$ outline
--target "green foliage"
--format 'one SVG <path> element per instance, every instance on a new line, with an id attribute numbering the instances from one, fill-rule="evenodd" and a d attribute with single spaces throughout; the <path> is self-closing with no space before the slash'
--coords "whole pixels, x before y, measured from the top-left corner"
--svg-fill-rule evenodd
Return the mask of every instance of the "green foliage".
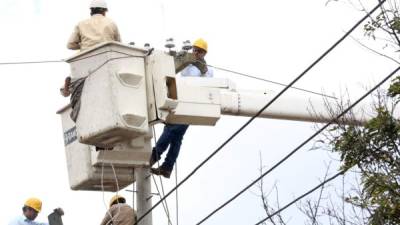
<path id="1" fill-rule="evenodd" d="M 371 37 L 375 39 L 375 32 L 380 29 L 383 28 L 384 24 L 385 24 L 384 15 L 385 14 L 381 13 L 379 15 L 374 18 L 371 17 L 371 18 L 364 26 L 365 35 Z"/>
<path id="2" fill-rule="evenodd" d="M 384 31 L 381 33 L 385 34 L 385 33 L 389 35 L 394 37 L 400 34 L 400 18 L 396 9 L 387 9 L 381 8 L 381 12 L 375 17 L 370 16 L 370 19 L 364 26 L 365 35 L 374 38 L 372 39 L 376 39 L 376 33 L 379 31 Z M 400 43 L 396 43 L 399 45 Z"/>
<path id="3" fill-rule="evenodd" d="M 400 99 L 399 97 L 400 95 L 400 76 L 397 77 L 393 80 L 391 85 L 388 90 L 388 96 L 396 99 L 396 103 L 398 103 Z"/>
<path id="4" fill-rule="evenodd" d="M 392 114 L 400 101 L 400 76 L 398 76 L 392 82 L 387 92 L 387 98 L 380 99 L 376 108 L 376 117 L 367 122 L 364 127 L 356 126 L 347 126 L 339 124 L 329 131 L 332 149 L 340 155 L 342 164 L 341 170 L 346 171 L 355 166 L 360 173 L 361 183 L 361 192 L 354 196 L 350 196 L 345 199 L 346 202 L 362 209 L 369 213 L 368 224 L 373 225 L 389 225 L 400 224 L 400 152 L 399 148 L 400 142 L 400 120 Z M 397 53 L 400 48 L 400 18 L 399 11 L 400 5 L 398 0 L 388 0 L 382 5 L 379 14 L 371 15 L 369 19 L 364 25 L 364 34 L 374 39 L 385 40 L 386 42 L 385 46 L 391 46 L 395 48 Z M 363 1 L 358 1 L 364 10 Z"/>
<path id="5" fill-rule="evenodd" d="M 395 31 L 397 32 L 395 33 L 400 33 L 400 18 L 395 16 L 390 22 L 390 27 Z"/>
<path id="6" fill-rule="evenodd" d="M 400 152 L 399 148 L 400 142 L 400 121 L 392 115 L 390 110 L 384 105 L 381 105 L 376 108 L 377 116 L 366 123 L 364 127 L 354 126 L 342 126 L 338 125 L 333 129 L 340 131 L 340 135 L 335 136 L 331 142 L 334 150 L 340 154 L 342 163 L 341 170 L 347 170 L 355 166 L 361 171 L 362 186 L 362 193 L 358 196 L 353 196 L 344 200 L 349 203 L 361 208 L 366 209 L 372 213 L 368 223 L 372 225 L 379 224 L 400 224 Z M 400 77 L 397 77 L 389 88 L 388 95 L 397 101 L 400 95 Z"/>

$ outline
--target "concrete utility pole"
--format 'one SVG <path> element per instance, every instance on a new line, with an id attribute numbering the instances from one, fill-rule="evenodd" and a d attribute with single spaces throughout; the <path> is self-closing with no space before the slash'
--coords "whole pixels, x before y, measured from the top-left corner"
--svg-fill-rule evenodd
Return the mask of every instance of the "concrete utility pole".
<path id="1" fill-rule="evenodd" d="M 137 168 L 136 167 L 135 172 L 137 191 L 137 214 L 138 218 L 142 217 L 152 206 L 151 182 L 151 178 L 150 169 L 148 168 Z M 152 225 L 152 214 L 151 212 L 139 222 L 138 225 Z"/>

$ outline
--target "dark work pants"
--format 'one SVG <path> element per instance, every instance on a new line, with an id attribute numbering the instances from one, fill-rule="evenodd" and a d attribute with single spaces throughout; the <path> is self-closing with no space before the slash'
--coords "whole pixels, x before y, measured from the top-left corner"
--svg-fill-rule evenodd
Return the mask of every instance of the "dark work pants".
<path id="1" fill-rule="evenodd" d="M 185 124 L 166 124 L 164 128 L 163 132 L 156 144 L 155 148 L 153 150 L 153 156 L 156 162 L 161 158 L 161 156 L 166 150 L 169 145 L 169 149 L 165 160 L 161 167 L 167 170 L 172 171 L 174 165 L 179 154 L 180 149 L 183 137 L 185 133 L 189 126 Z"/>

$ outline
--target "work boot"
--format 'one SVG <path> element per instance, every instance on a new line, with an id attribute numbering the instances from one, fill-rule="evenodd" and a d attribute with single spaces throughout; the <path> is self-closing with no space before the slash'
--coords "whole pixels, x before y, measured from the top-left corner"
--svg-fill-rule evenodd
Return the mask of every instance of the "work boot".
<path id="1" fill-rule="evenodd" d="M 170 178 L 171 174 L 171 170 L 167 170 L 167 169 L 161 166 L 157 168 L 151 168 L 151 173 L 155 174 L 156 175 L 161 175 L 166 178 Z"/>
<path id="2" fill-rule="evenodd" d="M 156 157 L 157 157 L 156 155 L 156 151 L 154 147 L 153 148 L 152 152 L 149 162 L 150 167 L 151 167 L 158 161 Z"/>

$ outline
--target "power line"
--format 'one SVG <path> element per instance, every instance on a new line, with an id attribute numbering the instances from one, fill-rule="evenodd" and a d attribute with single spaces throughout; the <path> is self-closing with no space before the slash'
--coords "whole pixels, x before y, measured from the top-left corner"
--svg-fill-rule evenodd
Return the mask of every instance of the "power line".
<path id="1" fill-rule="evenodd" d="M 23 61 L 5 62 L 0 62 L 0 65 L 12 65 L 31 64 L 36 64 L 55 63 L 59 63 L 68 61 L 65 59 L 60 59 L 62 60 L 46 60 L 28 61 Z M 111 52 L 119 53 L 125 55 L 125 57 L 129 58 L 130 57 L 140 57 L 144 58 L 144 56 L 135 55 L 127 53 L 114 50 L 109 50 L 101 52 L 95 54 L 84 57 L 69 61 L 70 62 L 75 62 L 90 58 L 107 53 L 113 53 Z M 116 57 L 116 59 L 122 58 L 120 57 Z M 150 53 L 149 51 L 147 54 Z"/>
<path id="2" fill-rule="evenodd" d="M 220 206 L 205 217 L 199 222 L 196 224 L 198 225 L 204 222 L 221 209 L 230 203 L 242 194 L 268 174 L 271 172 L 288 159 L 295 153 L 329 126 L 337 121 L 344 115 L 347 113 L 355 106 L 374 91 L 380 86 L 393 76 L 394 74 L 400 70 L 400 67 L 398 67 L 388 75 L 376 85 L 362 96 L 356 101 L 347 108 L 345 110 L 322 127 L 316 132 L 304 141 L 298 146 L 283 158 L 277 163 L 252 182 L 227 201 Z"/>
<path id="3" fill-rule="evenodd" d="M 164 200 L 175 191 L 192 176 L 207 162 L 223 148 L 227 144 L 235 137 L 256 118 L 267 108 L 274 102 L 284 93 L 295 83 L 300 79 L 320 61 L 329 53 L 349 35 L 354 30 L 366 19 L 375 11 L 379 8 L 379 6 L 387 0 L 383 0 L 371 11 L 368 13 L 360 20 L 335 43 L 318 58 L 297 77 L 280 92 L 272 99 L 260 110 L 252 117 L 241 127 L 230 137 L 221 145 L 210 155 L 204 160 L 177 185 L 170 191 L 158 202 L 154 205 L 145 213 L 139 218 L 135 224 L 136 225 L 155 208 Z"/>
<path id="4" fill-rule="evenodd" d="M 263 81 L 282 86 L 286 86 L 288 85 L 282 83 L 262 78 L 235 71 L 211 65 L 206 65 L 219 70 L 224 71 L 243 76 Z M 53 63 L 57 63 L 66 62 L 66 58 L 61 60 L 54 60 L 32 61 L 26 61 L 4 62 L 0 62 L 0 65 L 12 65 L 33 64 L 38 64 Z M 96 56 L 104 54 L 110 52 L 115 52 L 123 54 L 129 56 L 129 54 L 113 50 L 109 50 L 102 52 L 92 55 L 85 57 L 80 58 L 75 60 L 71 60 L 70 62 L 74 62 L 79 61 Z M 294 87 L 290 87 L 294 89 L 295 89 L 309 93 L 322 96 L 328 98 L 337 99 L 336 97 L 316 92 L 301 88 Z"/>
<path id="5" fill-rule="evenodd" d="M 219 70 L 235 74 L 246 77 L 254 79 L 263 81 L 277 85 L 286 87 L 287 86 L 286 84 L 270 80 L 254 76 L 240 72 L 235 71 L 228 69 L 206 64 L 209 66 L 218 70 Z M 329 95 L 312 91 L 306 89 L 295 87 L 293 85 L 292 89 L 294 89 L 309 93 L 322 96 L 325 97 L 334 99 L 338 99 L 336 97 Z"/>
<path id="6" fill-rule="evenodd" d="M 164 211 L 167 217 L 168 225 L 172 225 L 172 223 L 170 219 L 170 215 L 169 210 L 167 205 L 164 205 L 164 203 L 161 205 L 163 205 Z M 158 193 L 158 195 L 161 199 L 162 197 L 162 196 L 157 184 L 156 180 L 153 175 L 153 174 L 151 175 L 157 191 Z"/>
<path id="7" fill-rule="evenodd" d="M 263 219 L 254 225 L 258 225 L 261 224 L 267 220 L 280 213 L 287 208 L 303 198 L 312 193 L 316 190 L 333 180 L 340 176 L 341 175 L 342 175 L 347 171 L 341 171 L 339 172 L 333 176 L 322 182 L 318 185 L 312 189 L 308 191 L 283 207 L 278 210 L 267 217 Z"/>
<path id="8" fill-rule="evenodd" d="M 179 225 L 179 206 L 178 195 L 178 191 L 176 191 L 176 225 Z M 175 166 L 175 185 L 179 184 L 178 183 L 178 164 L 176 161 Z"/>
<path id="9" fill-rule="evenodd" d="M 41 61 L 24 61 L 8 62 L 0 62 L 0 65 L 12 65 L 29 64 L 36 64 L 53 63 L 57 63 L 66 62 L 63 60 L 45 60 Z"/>
<path id="10" fill-rule="evenodd" d="M 159 194 L 160 198 L 161 199 L 163 195 L 165 195 L 163 183 L 161 177 L 160 178 L 161 187 L 162 191 L 162 196 L 160 191 L 157 184 L 156 179 L 155 179 L 153 174 L 151 174 L 152 177 L 157 190 Z M 168 220 L 168 224 L 171 225 L 172 225 L 171 219 L 170 218 L 170 214 L 168 206 L 167 201 L 165 201 L 165 206 L 163 201 L 163 204 L 164 210 L 166 214 Z M 157 136 L 154 126 L 153 129 L 154 143 L 156 146 L 157 142 Z M 159 161 L 157 161 L 159 167 Z"/>

